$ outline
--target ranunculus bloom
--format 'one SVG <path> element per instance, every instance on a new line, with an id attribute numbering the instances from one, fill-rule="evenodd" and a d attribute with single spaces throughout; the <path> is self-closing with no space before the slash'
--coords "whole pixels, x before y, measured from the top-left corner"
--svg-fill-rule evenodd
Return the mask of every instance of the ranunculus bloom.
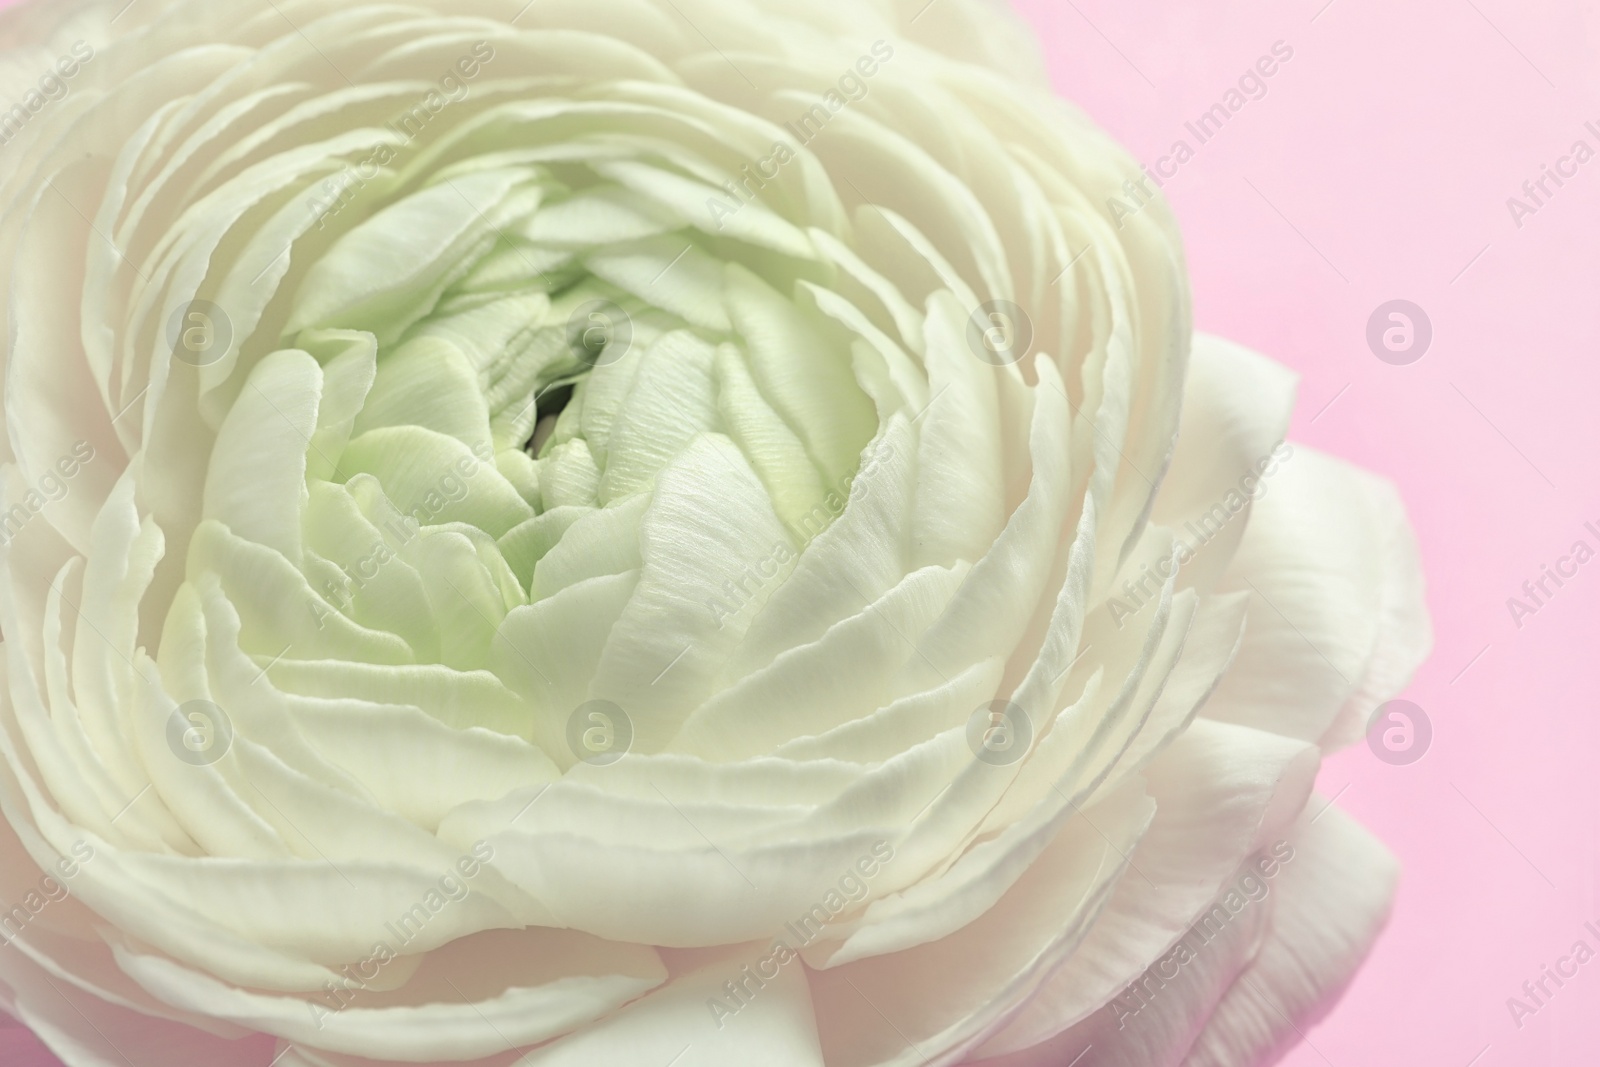
<path id="1" fill-rule="evenodd" d="M 1113 222 L 1103 208 L 1140 170 L 1100 132 L 1050 96 L 1025 35 L 1004 12 L 967 0 L 410 0 L 400 4 L 311 0 L 36 0 L 4 13 L 0 266 L 5 331 L 0 880 L 0 1002 L 74 1067 L 371 1067 L 376 1064 L 872 1067 L 903 1064 L 1248 1064 L 1280 1047 L 1353 971 L 1386 913 L 1395 871 L 1382 847 L 1310 793 L 1322 750 L 1360 736 L 1372 708 L 1403 685 L 1429 642 L 1412 539 L 1387 484 L 1283 440 L 1294 384 L 1275 364 L 1192 330 L 1179 236 L 1159 199 Z"/>

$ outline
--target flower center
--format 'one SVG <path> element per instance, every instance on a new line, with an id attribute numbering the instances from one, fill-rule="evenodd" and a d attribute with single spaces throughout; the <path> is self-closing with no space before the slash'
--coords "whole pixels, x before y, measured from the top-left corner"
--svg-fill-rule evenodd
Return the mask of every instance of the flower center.
<path id="1" fill-rule="evenodd" d="M 404 640 L 402 659 L 494 672 L 551 726 L 586 694 L 567 691 L 544 663 L 552 647 L 593 674 L 615 638 L 613 630 L 644 594 L 703 599 L 716 629 L 725 627 L 726 584 L 710 558 L 740 556 L 775 586 L 773 558 L 791 561 L 837 517 L 880 416 L 857 376 L 865 344 L 859 322 L 823 311 L 837 274 L 807 234 L 760 205 L 748 205 L 726 235 L 700 207 L 716 193 L 684 164 L 658 157 L 618 160 L 614 149 L 587 163 L 532 163 L 514 151 L 460 161 L 394 182 L 365 212 L 340 212 L 345 227 L 308 267 L 294 298 L 282 342 L 321 363 L 326 407 L 330 382 L 347 379 L 354 420 L 336 455 L 309 455 L 302 568 L 316 596 L 355 626 Z M 770 587 L 726 609 L 747 622 Z"/>

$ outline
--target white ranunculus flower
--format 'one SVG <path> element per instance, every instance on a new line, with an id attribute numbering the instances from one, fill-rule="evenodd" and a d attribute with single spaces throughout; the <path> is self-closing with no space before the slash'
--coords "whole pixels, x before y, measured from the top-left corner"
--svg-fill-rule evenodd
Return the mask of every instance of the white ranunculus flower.
<path id="1" fill-rule="evenodd" d="M 972 0 L 35 0 L 1 14 L 0 278 L 5 332 L 0 769 L 0 1002 L 74 1067 L 369 1067 L 386 1064 L 858 1067 L 923 1064 L 1245 1065 L 1279 1048 L 1354 970 L 1386 913 L 1395 871 L 1382 847 L 1310 794 L 1321 751 L 1360 736 L 1371 709 L 1402 686 L 1429 643 L 1412 538 L 1388 485 L 1284 440 L 1293 380 L 1267 360 L 1192 331 L 1180 240 L 1159 202 L 1113 226 L 1102 206 L 1140 171 L 1111 141 L 1049 94 L 1027 36 L 1003 10 Z"/>

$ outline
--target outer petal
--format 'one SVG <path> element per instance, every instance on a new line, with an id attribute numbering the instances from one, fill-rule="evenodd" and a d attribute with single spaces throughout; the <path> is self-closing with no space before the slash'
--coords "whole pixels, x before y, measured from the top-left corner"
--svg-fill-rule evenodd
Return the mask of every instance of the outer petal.
<path id="1" fill-rule="evenodd" d="M 1431 628 L 1423 601 L 1422 576 L 1414 540 L 1394 488 L 1385 481 L 1300 445 L 1257 504 L 1237 555 L 1221 582 L 1222 588 L 1253 593 L 1244 646 L 1205 714 L 1337 747 L 1359 736 L 1373 707 L 1402 689 L 1432 645 Z"/>
<path id="2" fill-rule="evenodd" d="M 236 1067 L 269 1067 L 274 1041 L 260 1034 L 232 1041 L 181 1025 L 154 1021 L 149 1017 L 108 1002 L 51 977 L 16 951 L 0 952 L 0 997 L 55 1055 L 76 1067 L 212 1067 L 221 1063 Z M 56 1061 L 35 1048 L 26 1052 L 18 1067 L 56 1067 Z M 8 1051 L 6 1030 L 0 1030 L 0 1048 Z M 19 1063 L 8 1056 L 3 1060 L 8 1067 Z"/>
<path id="3" fill-rule="evenodd" d="M 1341 812 L 1313 799 L 1318 815 L 1304 815 L 1288 836 L 1295 858 L 1281 867 L 1267 897 L 1251 905 L 1215 936 L 1189 938 L 1198 948 L 1170 979 L 1153 968 L 1134 984 L 1145 989 L 1142 1000 L 1130 990 L 1087 1019 L 1045 1043 L 1009 1055 L 973 1062 L 988 1067 L 1145 1067 L 1250 1067 L 1267 1062 L 1296 1041 L 1332 1004 L 1375 939 L 1389 911 L 1398 874 L 1395 860 L 1378 842 Z"/>
<path id="4" fill-rule="evenodd" d="M 1278 836 L 1303 804 L 1318 765 L 1314 748 L 1269 733 L 1200 722 L 1150 767 L 1149 778 L 1158 805 L 1156 820 L 1132 859 L 1135 871 L 1124 879 L 1087 940 L 1016 1017 L 977 1054 L 988 1058 L 1024 1049 L 1072 1025 L 1071 1034 L 1125 986 L 1130 977 L 1146 971 L 1208 909 L 1243 859 Z"/>
<path id="5" fill-rule="evenodd" d="M 533 1052 L 517 1062 L 516 1067 L 587 1067 L 598 1064 L 643 1064 L 684 1062 L 709 1067 L 745 1067 L 756 1062 L 777 1067 L 824 1067 L 806 978 L 798 960 L 790 962 L 758 989 L 735 1018 L 720 1017 L 708 1009 L 727 981 L 739 979 L 743 957 L 715 954 L 662 989 L 584 1031 Z M 679 1061 L 692 1048 L 694 1057 Z"/>
<path id="6" fill-rule="evenodd" d="M 1268 1061 L 1304 1036 L 1304 1030 L 1327 1013 L 1368 951 L 1388 916 L 1398 878 L 1398 863 L 1379 841 L 1337 809 L 1330 809 L 1297 827 L 1296 847 L 1305 863 L 1286 869 L 1282 893 L 1264 946 L 1221 1002 L 1182 1067 L 1243 1067 Z"/>

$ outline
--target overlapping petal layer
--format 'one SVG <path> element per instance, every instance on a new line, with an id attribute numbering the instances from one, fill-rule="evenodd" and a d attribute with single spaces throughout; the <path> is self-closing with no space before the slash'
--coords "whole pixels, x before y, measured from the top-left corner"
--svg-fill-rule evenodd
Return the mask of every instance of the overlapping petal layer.
<path id="1" fill-rule="evenodd" d="M 1041 1063 L 1116 1019 L 1131 985 L 1211 911 L 1235 874 L 1292 841 L 1279 897 L 1244 916 L 1127 1030 L 1093 1039 L 1107 1062 L 1247 1064 L 1282 1038 L 1350 970 L 1388 902 L 1382 879 L 1330 887 L 1325 871 L 1348 861 L 1387 876 L 1387 861 L 1343 822 L 1301 820 L 1323 746 L 1348 741 L 1427 650 L 1415 552 L 1392 490 L 1334 460 L 1283 443 L 1294 384 L 1264 359 L 1191 331 L 1180 241 L 1160 203 L 1115 226 L 1098 207 L 1139 169 L 1102 134 L 1051 97 L 1011 16 L 978 1 L 570 0 L 179 2 L 26 4 L 0 15 L 10 80 L 74 55 L 70 90 L 17 123 L 0 180 L 0 285 L 5 286 L 5 543 L 0 560 L 6 699 L 0 707 L 0 900 L 24 902 L 12 951 L 0 953 L 0 1002 L 77 1064 L 717 1064 Z"/>

